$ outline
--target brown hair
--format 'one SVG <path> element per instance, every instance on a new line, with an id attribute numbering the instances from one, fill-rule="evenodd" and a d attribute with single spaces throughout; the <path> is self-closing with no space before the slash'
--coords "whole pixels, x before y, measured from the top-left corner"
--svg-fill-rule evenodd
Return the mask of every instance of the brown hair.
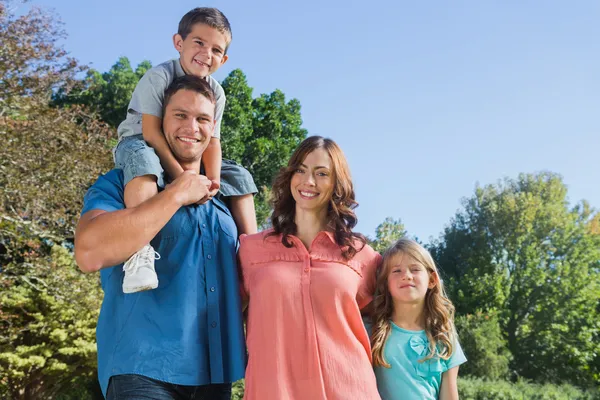
<path id="1" fill-rule="evenodd" d="M 227 37 L 227 48 L 232 40 L 232 33 L 229 21 L 221 11 L 215 8 L 205 7 L 199 7 L 191 10 L 183 16 L 179 23 L 178 30 L 178 34 L 185 40 L 195 24 L 205 24 L 217 30 Z"/>
<path id="2" fill-rule="evenodd" d="M 402 238 L 384 252 L 381 268 L 379 272 L 376 284 L 376 293 L 373 301 L 372 316 L 372 326 L 371 343 L 374 366 L 391 367 L 384 358 L 384 347 L 391 330 L 390 320 L 394 311 L 392 298 L 388 288 L 388 278 L 392 264 L 392 259 L 399 255 L 409 256 L 420 264 L 428 271 L 429 275 L 435 274 L 439 277 L 437 268 L 429 252 L 422 246 L 415 241 L 407 238 Z M 456 333 L 453 321 L 454 317 L 454 307 L 445 292 L 442 281 L 439 279 L 433 288 L 427 290 L 424 309 L 425 325 L 425 330 L 429 343 L 429 354 L 419 362 L 425 361 L 437 356 L 445 360 L 449 359 L 453 352 L 456 339 Z"/>
<path id="3" fill-rule="evenodd" d="M 177 92 L 181 90 L 190 90 L 202 95 L 208 99 L 211 103 L 216 104 L 216 100 L 214 92 L 206 80 L 193 75 L 184 75 L 174 79 L 165 91 L 163 105 L 163 113 L 166 108 L 172 96 Z"/>
<path id="4" fill-rule="evenodd" d="M 271 196 L 272 209 L 271 222 L 274 229 L 271 235 L 283 234 L 282 239 L 283 245 L 289 248 L 293 246 L 289 239 L 288 235 L 295 235 L 297 228 L 295 221 L 295 203 L 290 189 L 291 179 L 308 154 L 317 149 L 324 149 L 328 154 L 332 163 L 332 174 L 334 185 L 332 196 L 328 206 L 328 227 L 333 233 L 336 242 L 342 249 L 342 254 L 346 259 L 350 259 L 367 244 L 364 235 L 352 232 L 357 223 L 357 218 L 353 210 L 359 205 L 355 199 L 355 194 L 347 161 L 341 149 L 333 140 L 319 136 L 312 136 L 307 138 L 296 148 L 289 161 L 287 167 L 282 168 L 274 180 Z M 361 248 L 356 248 L 358 243 Z"/>

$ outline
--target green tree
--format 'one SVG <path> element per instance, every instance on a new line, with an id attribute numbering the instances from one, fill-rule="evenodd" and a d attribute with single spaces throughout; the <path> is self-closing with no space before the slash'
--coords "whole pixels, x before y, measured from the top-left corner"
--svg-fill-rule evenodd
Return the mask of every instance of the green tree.
<path id="1" fill-rule="evenodd" d="M 299 100 L 294 99 L 286 101 L 284 93 L 277 90 L 268 95 L 264 94 L 252 100 L 252 88 L 248 86 L 246 77 L 240 69 L 231 72 L 222 84 L 227 97 L 227 101 L 223 119 L 222 132 L 222 145 L 224 157 L 234 160 L 249 170 L 259 189 L 259 193 L 255 198 L 258 226 L 265 226 L 270 212 L 268 200 L 270 195 L 270 188 L 274 177 L 281 167 L 285 166 L 292 152 L 307 135 L 307 131 L 301 127 L 302 123 Z"/>
<path id="2" fill-rule="evenodd" d="M 111 164 L 108 142 L 111 132 L 95 120 L 93 115 L 80 107 L 65 109 L 52 108 L 48 105 L 52 91 L 59 87 L 65 88 L 71 86 L 75 75 L 80 69 L 73 60 L 67 59 L 64 51 L 55 44 L 63 35 L 53 17 L 34 7 L 27 14 L 17 17 L 8 12 L 9 4 L 0 0 L 0 36 L 2 44 L 0 54 L 0 139 L 3 144 L 0 148 L 0 209 L 10 216 L 36 222 L 37 226 L 67 237 L 72 236 L 76 219 L 81 209 L 82 195 L 91 182 L 102 172 L 108 170 Z"/>
<path id="3" fill-rule="evenodd" d="M 6 0 L 0 0 L 0 117 L 16 117 L 40 106 L 45 106 L 49 100 L 52 92 L 60 87 L 67 91 L 74 83 L 76 74 L 83 70 L 73 59 L 66 57 L 66 51 L 56 44 L 65 37 L 65 33 L 62 29 L 62 24 L 52 15 L 34 6 L 26 13 L 17 17 L 11 10 L 17 8 L 13 2 Z"/>
<path id="4" fill-rule="evenodd" d="M 92 69 L 88 70 L 86 78 L 78 83 L 75 87 L 66 92 L 61 89 L 54 98 L 55 104 L 62 106 L 70 104 L 79 104 L 97 112 L 101 119 L 113 128 L 117 127 L 125 118 L 131 96 L 139 80 L 151 66 L 150 61 L 142 61 L 134 71 L 128 57 L 120 57 L 110 70 L 102 74 L 96 70 Z"/>
<path id="5" fill-rule="evenodd" d="M 499 322 L 496 312 L 477 312 L 473 314 L 460 315 L 456 317 L 455 323 L 459 336 L 460 343 L 467 358 L 469 361 L 460 367 L 460 372 L 461 376 L 466 376 L 479 377 L 494 380 L 505 379 L 509 377 L 509 363 L 511 359 Z"/>
<path id="6" fill-rule="evenodd" d="M 369 244 L 378 252 L 382 253 L 395 242 L 408 234 L 403 224 L 400 219 L 396 220 L 388 216 L 382 223 L 377 226 L 375 239 L 369 240 Z"/>
<path id="7" fill-rule="evenodd" d="M 477 188 L 474 196 L 464 201 L 464 210 L 458 212 L 440 239 L 432 248 L 434 256 L 447 276 L 451 296 L 457 307 L 458 314 L 473 313 L 478 309 L 496 309 L 513 358 L 512 368 L 521 376 L 539 381 L 568 382 L 584 385 L 600 382 L 598 358 L 600 351 L 599 334 L 600 262 L 600 238 L 597 227 L 598 216 L 585 201 L 569 209 L 566 188 L 559 175 L 546 172 L 538 174 L 521 174 L 517 180 L 507 179 L 498 184 Z"/>
<path id="8" fill-rule="evenodd" d="M 94 386 L 96 360 L 95 327 L 101 293 L 97 280 L 82 275 L 75 266 L 69 246 L 76 219 L 80 211 L 84 191 L 101 171 L 106 171 L 111 163 L 108 143 L 109 131 L 89 113 L 78 105 L 67 109 L 49 107 L 50 96 L 57 87 L 68 88 L 81 68 L 72 60 L 68 59 L 56 42 L 63 37 L 59 24 L 52 15 L 35 8 L 20 16 L 11 15 L 8 2 L 0 0 L 0 139 L 3 143 L 0 151 L 0 398 L 20 399 L 65 397 L 65 392 L 78 391 Z"/>
<path id="9" fill-rule="evenodd" d="M 91 278 L 80 273 L 69 250 L 61 246 L 60 239 L 38 230 L 32 224 L 10 218 L 0 213 L 0 264 L 2 268 L 0 275 L 0 398 L 20 399 L 51 398 L 62 393 L 68 393 L 82 387 L 90 387 L 96 376 L 96 353 L 95 330 L 102 295 L 97 277 Z"/>

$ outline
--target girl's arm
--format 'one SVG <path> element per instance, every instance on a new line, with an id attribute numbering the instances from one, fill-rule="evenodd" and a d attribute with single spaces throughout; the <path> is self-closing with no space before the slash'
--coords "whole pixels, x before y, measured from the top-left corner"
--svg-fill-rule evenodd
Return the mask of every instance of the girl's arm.
<path id="1" fill-rule="evenodd" d="M 459 365 L 448 370 L 442 374 L 440 393 L 439 400 L 459 400 L 457 381 Z"/>

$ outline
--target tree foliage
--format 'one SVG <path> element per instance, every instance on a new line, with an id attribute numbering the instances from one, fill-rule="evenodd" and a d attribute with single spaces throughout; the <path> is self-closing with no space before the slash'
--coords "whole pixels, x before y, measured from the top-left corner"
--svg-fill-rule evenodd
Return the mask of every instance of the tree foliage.
<path id="1" fill-rule="evenodd" d="M 19 116 L 40 106 L 46 106 L 53 90 L 62 87 L 68 89 L 74 81 L 75 75 L 83 70 L 72 58 L 68 58 L 64 49 L 56 44 L 65 37 L 65 33 L 56 17 L 36 7 L 32 7 L 28 12 L 20 16 L 13 14 L 18 5 L 8 0 L 0 0 L 0 116 Z"/>
<path id="2" fill-rule="evenodd" d="M 107 143 L 109 132 L 81 107 L 58 109 L 49 106 L 51 95 L 57 87 L 68 88 L 77 73 L 82 70 L 56 44 L 62 36 L 60 25 L 48 14 L 35 7 L 21 16 L 11 15 L 8 1 L 0 1 L 0 139 L 3 143 L 0 150 L 0 397 L 14 399 L 55 398 L 78 387 L 94 386 L 96 361 L 95 328 L 101 294 L 97 280 L 82 275 L 76 267 L 68 246 L 77 216 L 81 210 L 82 196 L 88 185 L 111 164 Z"/>
<path id="3" fill-rule="evenodd" d="M 83 192 L 102 170 L 107 170 L 111 163 L 108 146 L 109 131 L 80 106 L 68 110 L 52 108 L 48 105 L 52 91 L 58 87 L 67 88 L 71 86 L 75 75 L 80 69 L 73 60 L 66 59 L 64 51 L 55 42 L 63 36 L 52 17 L 33 7 L 26 15 L 16 17 L 8 12 L 8 3 L 1 1 L 0 6 L 0 37 L 2 41 L 0 56 L 0 140 L 3 144 L 0 149 L 0 208 L 9 215 L 33 221 L 55 233 L 72 237 L 75 220 L 81 208 Z"/>
<path id="4" fill-rule="evenodd" d="M 583 385 L 600 382 L 598 356 L 600 352 L 599 334 L 600 262 L 600 236 L 597 229 L 598 216 L 585 201 L 569 209 L 567 198 L 567 189 L 559 175 L 549 173 L 521 174 L 517 180 L 505 179 L 502 183 L 477 188 L 474 196 L 464 201 L 464 210 L 458 212 L 434 248 L 434 255 L 449 278 L 449 288 L 459 314 L 473 313 L 480 309 L 496 309 L 514 361 L 511 366 L 520 376 L 541 381 L 565 381 Z"/>
<path id="5" fill-rule="evenodd" d="M 500 380 L 510 378 L 509 362 L 512 359 L 507 347 L 506 340 L 503 335 L 496 312 L 477 312 L 474 314 L 469 314 L 457 316 L 455 323 L 459 336 L 460 343 L 468 362 L 460 366 L 460 375 L 484 378 L 492 380 Z"/>
<path id="6" fill-rule="evenodd" d="M 0 398 L 20 399 L 51 398 L 80 386 L 87 386 L 95 380 L 96 364 L 95 329 L 102 295 L 97 277 L 86 276 L 80 273 L 69 250 L 61 245 L 57 238 L 36 230 L 33 224 L 0 215 L 0 263 L 2 270 L 0 274 Z"/>
<path id="7" fill-rule="evenodd" d="M 407 235 L 407 232 L 403 224 L 400 219 L 395 220 L 391 217 L 387 217 L 382 223 L 377 226 L 376 231 L 375 239 L 369 240 L 369 243 L 375 251 L 382 253 L 394 243 L 401 238 Z"/>
<path id="8" fill-rule="evenodd" d="M 226 94 L 227 98 L 222 127 L 222 140 L 223 156 L 237 162 L 248 169 L 252 175 L 259 189 L 259 193 L 255 201 L 259 226 L 264 226 L 271 211 L 268 202 L 272 180 L 279 169 L 286 165 L 291 153 L 307 135 L 307 131 L 301 127 L 302 123 L 299 100 L 294 99 L 287 101 L 283 92 L 276 90 L 270 94 L 263 94 L 257 98 L 252 99 L 252 88 L 248 85 L 246 77 L 240 69 L 231 72 L 222 84 Z"/>
<path id="9" fill-rule="evenodd" d="M 54 97 L 55 104 L 62 106 L 73 104 L 83 105 L 97 113 L 103 121 L 115 129 L 125 118 L 129 102 L 136 85 L 147 70 L 151 68 L 151 64 L 148 60 L 141 62 L 134 71 L 128 57 L 120 57 L 108 72 L 101 73 L 93 69 L 88 70 L 86 78 L 78 82 L 67 92 L 60 90 Z"/>

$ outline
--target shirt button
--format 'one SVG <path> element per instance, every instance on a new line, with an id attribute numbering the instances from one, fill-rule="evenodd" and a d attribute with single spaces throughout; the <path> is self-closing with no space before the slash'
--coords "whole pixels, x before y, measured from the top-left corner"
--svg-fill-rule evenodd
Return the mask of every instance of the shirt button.
<path id="1" fill-rule="evenodd" d="M 216 291 L 215 290 L 215 287 L 211 287 L 210 290 L 212 292 Z"/>
<path id="2" fill-rule="evenodd" d="M 202 226 L 202 228 L 206 228 L 206 224 L 204 223 L 200 226 Z"/>
<path id="3" fill-rule="evenodd" d="M 217 324 L 214 320 L 211 324 L 212 327 L 215 328 L 216 328 Z"/>
<path id="4" fill-rule="evenodd" d="M 309 268 L 305 268 L 304 271 L 305 272 L 309 272 Z"/>
<path id="5" fill-rule="evenodd" d="M 207 257 L 209 260 L 212 259 L 212 256 L 209 254 Z"/>

